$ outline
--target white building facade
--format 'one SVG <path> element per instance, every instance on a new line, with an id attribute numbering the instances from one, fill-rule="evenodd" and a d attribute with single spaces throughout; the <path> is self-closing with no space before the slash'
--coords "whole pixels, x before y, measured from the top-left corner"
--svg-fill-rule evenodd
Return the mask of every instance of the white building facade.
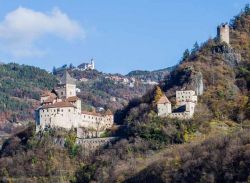
<path id="1" fill-rule="evenodd" d="M 48 128 L 63 128 L 68 130 L 72 128 L 77 128 L 77 131 L 83 131 L 87 133 L 92 132 L 96 132 L 96 134 L 100 135 L 100 133 L 113 126 L 114 121 L 112 111 L 108 110 L 101 113 L 81 111 L 81 101 L 76 95 L 76 87 L 75 80 L 71 77 L 67 71 L 66 71 L 63 76 L 60 82 L 52 91 L 48 91 L 44 93 L 41 97 L 40 103 L 41 103 L 40 107 L 36 111 L 36 132 L 44 130 Z M 84 133 L 83 136 L 87 136 Z"/>

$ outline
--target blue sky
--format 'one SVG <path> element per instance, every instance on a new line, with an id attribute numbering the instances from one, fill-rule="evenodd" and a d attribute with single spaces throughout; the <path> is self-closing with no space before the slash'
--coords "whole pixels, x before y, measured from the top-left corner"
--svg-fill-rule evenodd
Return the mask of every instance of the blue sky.
<path id="1" fill-rule="evenodd" d="M 191 49 L 196 40 L 201 43 L 216 35 L 216 26 L 223 22 L 227 22 L 243 8 L 250 1 L 244 0 L 212 0 L 208 1 L 194 0 L 175 0 L 170 1 L 164 0 L 76 0 L 72 1 L 66 0 L 0 0 L 0 60 L 7 62 L 13 61 L 19 63 L 33 65 L 49 70 L 54 66 L 72 63 L 76 65 L 94 58 L 96 63 L 96 67 L 99 71 L 114 73 L 121 73 L 125 74 L 132 70 L 140 69 L 143 70 L 154 70 L 172 66 L 178 62 L 182 55 L 183 51 L 187 48 Z"/>

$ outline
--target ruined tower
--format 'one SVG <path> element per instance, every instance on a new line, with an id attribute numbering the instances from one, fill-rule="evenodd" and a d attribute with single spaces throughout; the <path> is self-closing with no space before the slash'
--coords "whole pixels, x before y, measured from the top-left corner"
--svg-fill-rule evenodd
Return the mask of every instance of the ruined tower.
<path id="1" fill-rule="evenodd" d="M 217 27 L 217 38 L 218 38 L 220 42 L 224 42 L 228 44 L 230 43 L 230 34 L 229 36 L 230 29 L 228 24 L 221 24 L 221 25 Z"/>

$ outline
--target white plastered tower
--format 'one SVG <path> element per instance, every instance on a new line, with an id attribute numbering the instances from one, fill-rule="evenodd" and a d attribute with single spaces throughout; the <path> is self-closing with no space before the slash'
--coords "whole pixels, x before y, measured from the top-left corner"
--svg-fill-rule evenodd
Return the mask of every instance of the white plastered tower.
<path id="1" fill-rule="evenodd" d="M 165 95 L 163 95 L 159 100 L 157 103 L 157 106 L 158 116 L 165 116 L 165 117 L 172 113 L 172 110 L 171 103 Z"/>

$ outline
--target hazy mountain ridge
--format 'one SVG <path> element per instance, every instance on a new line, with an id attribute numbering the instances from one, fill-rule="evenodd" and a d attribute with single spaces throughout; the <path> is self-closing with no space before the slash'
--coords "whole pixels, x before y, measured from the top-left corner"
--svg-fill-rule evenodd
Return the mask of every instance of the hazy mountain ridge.
<path id="1" fill-rule="evenodd" d="M 147 81 L 148 80 L 158 82 L 162 81 L 162 80 L 166 78 L 173 69 L 174 71 L 175 66 L 171 67 L 166 68 L 153 71 L 149 71 L 137 70 L 129 72 L 126 76 L 131 77 L 135 77 L 135 78 Z"/>

